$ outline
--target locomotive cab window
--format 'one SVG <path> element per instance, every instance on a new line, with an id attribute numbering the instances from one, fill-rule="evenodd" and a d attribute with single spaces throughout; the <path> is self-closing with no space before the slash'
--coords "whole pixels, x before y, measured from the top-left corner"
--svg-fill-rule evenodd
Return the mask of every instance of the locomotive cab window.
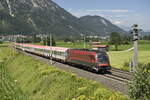
<path id="1" fill-rule="evenodd" d="M 108 58 L 106 54 L 104 53 L 98 53 L 97 56 L 98 62 L 104 63 L 108 62 Z"/>

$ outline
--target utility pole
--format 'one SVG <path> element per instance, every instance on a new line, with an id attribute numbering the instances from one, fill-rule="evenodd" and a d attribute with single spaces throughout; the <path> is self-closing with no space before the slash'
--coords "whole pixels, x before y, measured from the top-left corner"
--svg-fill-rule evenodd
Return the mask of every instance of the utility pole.
<path id="1" fill-rule="evenodd" d="M 42 42 L 43 51 L 42 49 L 43 53 L 42 53 L 44 56 L 44 36 L 41 36 L 41 40 L 43 43 Z"/>
<path id="2" fill-rule="evenodd" d="M 24 44 L 23 34 L 22 36 L 22 49 L 24 50 L 23 46 L 24 46 L 23 42 Z"/>
<path id="3" fill-rule="evenodd" d="M 47 34 L 46 39 L 46 41 L 45 45 L 48 46 L 47 43 L 48 45 L 48 34 Z"/>
<path id="4" fill-rule="evenodd" d="M 52 37 L 50 33 L 50 60 L 51 66 L 53 64 L 52 59 Z"/>
<path id="5" fill-rule="evenodd" d="M 138 34 L 139 36 L 139 31 L 137 23 L 136 25 L 135 23 L 132 27 L 132 32 L 131 32 L 133 35 L 133 39 L 134 53 L 132 61 L 133 59 L 133 69 L 131 69 L 135 72 L 136 71 L 136 67 L 138 67 L 138 41 L 139 37 Z"/>
<path id="6" fill-rule="evenodd" d="M 86 40 L 85 42 L 86 38 L 85 35 L 83 35 L 84 39 L 84 50 L 86 47 L 86 42 L 85 44 Z"/>
<path id="7" fill-rule="evenodd" d="M 85 42 L 86 38 L 84 34 L 80 34 L 81 37 L 84 43 L 83 46 L 84 50 L 86 47 L 86 43 Z"/>

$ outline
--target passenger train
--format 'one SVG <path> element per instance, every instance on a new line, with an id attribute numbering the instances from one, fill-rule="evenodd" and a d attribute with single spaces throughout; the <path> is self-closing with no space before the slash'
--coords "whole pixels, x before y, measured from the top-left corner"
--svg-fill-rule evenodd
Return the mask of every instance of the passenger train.
<path id="1" fill-rule="evenodd" d="M 15 43 L 14 46 L 16 48 L 27 52 L 34 53 L 34 54 L 46 57 L 51 58 L 54 60 L 55 60 L 70 64 L 74 64 L 79 65 L 85 67 L 89 69 L 91 69 L 97 72 L 104 72 L 111 69 L 110 62 L 109 63 L 109 58 L 106 52 L 104 52 L 97 50 L 81 49 L 73 49 L 61 47 L 48 46 L 36 45 L 29 44 Z"/>

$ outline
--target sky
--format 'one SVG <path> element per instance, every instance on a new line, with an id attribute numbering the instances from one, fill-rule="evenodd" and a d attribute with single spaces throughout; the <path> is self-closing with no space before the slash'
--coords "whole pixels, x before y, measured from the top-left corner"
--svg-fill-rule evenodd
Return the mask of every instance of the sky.
<path id="1" fill-rule="evenodd" d="M 112 22 L 112 23 L 117 25 L 125 29 L 125 28 L 129 28 L 128 29 L 134 24 L 138 24 L 140 26 L 138 27 L 142 29 L 145 31 L 150 31 L 150 0 L 52 0 L 56 3 L 61 7 L 68 11 L 69 12 L 73 15 L 77 17 L 79 17 L 87 15 L 98 15 L 107 19 Z"/>

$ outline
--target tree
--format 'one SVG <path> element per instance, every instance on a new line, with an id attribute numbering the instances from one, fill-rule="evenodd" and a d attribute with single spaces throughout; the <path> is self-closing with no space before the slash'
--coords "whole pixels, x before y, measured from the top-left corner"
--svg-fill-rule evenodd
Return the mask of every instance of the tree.
<path id="1" fill-rule="evenodd" d="M 115 45 L 115 50 L 118 51 L 118 45 L 122 44 L 121 43 L 121 37 L 119 33 L 117 32 L 112 32 L 110 36 L 110 43 L 114 45 Z"/>
<path id="2" fill-rule="evenodd" d="M 145 40 L 150 40 L 150 35 L 146 35 L 142 38 Z"/>
<path id="3" fill-rule="evenodd" d="M 51 42 L 50 44 L 50 37 L 46 37 L 43 42 L 45 44 L 43 45 L 47 45 L 50 46 Z M 56 43 L 54 37 L 52 35 L 52 41 L 51 39 L 52 43 L 52 46 L 56 46 Z"/>
<path id="4" fill-rule="evenodd" d="M 67 38 L 66 39 L 65 37 L 64 42 L 71 42 L 71 39 Z"/>
<path id="5" fill-rule="evenodd" d="M 36 36 L 37 35 L 33 35 L 31 39 L 33 40 L 30 40 L 34 43 L 38 43 L 41 42 L 41 38 Z"/>
<path id="6" fill-rule="evenodd" d="M 0 40 L 0 44 L 3 44 L 3 41 Z"/>
<path id="7" fill-rule="evenodd" d="M 131 37 L 126 35 L 127 36 L 123 36 L 122 39 L 123 44 L 129 44 L 131 41 Z"/>

